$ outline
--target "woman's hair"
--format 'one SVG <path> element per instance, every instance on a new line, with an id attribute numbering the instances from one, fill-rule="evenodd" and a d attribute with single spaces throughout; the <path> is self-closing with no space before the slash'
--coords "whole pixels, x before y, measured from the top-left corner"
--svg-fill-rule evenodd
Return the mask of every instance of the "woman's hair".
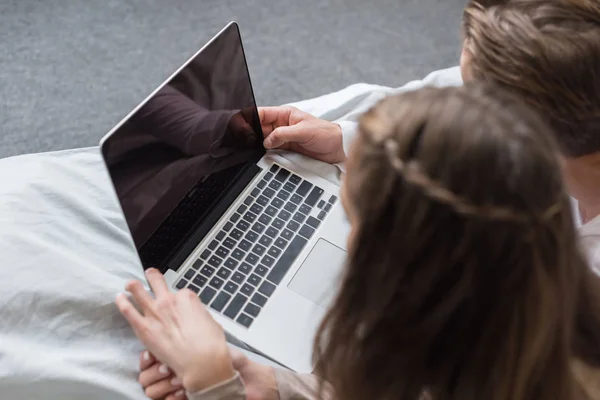
<path id="1" fill-rule="evenodd" d="M 332 387 L 337 399 L 436 399 L 485 400 L 568 399 L 576 388 L 570 370 L 570 359 L 591 351 L 586 361 L 597 355 L 598 325 L 583 322 L 581 339 L 577 339 L 576 314 L 581 312 L 596 322 L 595 295 L 590 286 L 595 281 L 578 248 L 569 199 L 564 189 L 556 147 L 546 125 L 524 105 L 491 87 L 469 85 L 463 88 L 425 89 L 386 98 L 361 118 L 358 137 L 349 161 L 345 187 L 348 211 L 355 225 L 339 293 L 318 330 L 314 349 L 315 373 Z"/>
<path id="2" fill-rule="evenodd" d="M 484 1 L 471 1 L 464 14 L 465 49 L 470 55 L 470 73 L 473 78 L 502 86 L 516 94 L 545 117 L 553 129 L 562 151 L 569 156 L 580 156 L 600 151 L 600 0 L 532 0 Z"/>

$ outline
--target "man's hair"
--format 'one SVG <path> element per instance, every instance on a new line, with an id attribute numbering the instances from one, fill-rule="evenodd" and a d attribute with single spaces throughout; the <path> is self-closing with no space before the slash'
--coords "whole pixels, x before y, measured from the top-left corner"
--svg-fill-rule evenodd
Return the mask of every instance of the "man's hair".
<path id="1" fill-rule="evenodd" d="M 500 85 L 518 95 L 544 116 L 553 128 L 562 150 L 567 156 L 580 156 L 600 151 L 600 0 L 510 0 L 506 1 L 473 1 L 465 10 L 464 26 L 466 51 L 471 55 L 471 71 L 473 78 Z"/>
<path id="2" fill-rule="evenodd" d="M 361 118 L 358 138 L 348 161 L 343 200 L 354 225 L 348 260 L 339 292 L 318 330 L 314 347 L 315 373 L 340 400 L 390 399 L 411 400 L 426 398 L 437 400 L 487 399 L 492 400 L 567 400 L 578 387 L 571 373 L 571 360 L 582 355 L 587 363 L 598 362 L 598 310 L 597 282 L 579 250 L 568 197 L 561 176 L 558 151 L 549 127 L 527 106 L 496 88 L 470 84 L 459 88 L 429 88 L 386 98 Z"/>

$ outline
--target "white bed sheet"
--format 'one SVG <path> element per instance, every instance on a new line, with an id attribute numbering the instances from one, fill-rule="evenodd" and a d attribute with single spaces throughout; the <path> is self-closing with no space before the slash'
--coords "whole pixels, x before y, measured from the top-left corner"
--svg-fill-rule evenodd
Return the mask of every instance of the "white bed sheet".
<path id="1" fill-rule="evenodd" d="M 137 381 L 138 357 L 142 347 L 114 306 L 115 296 L 129 279 L 145 279 L 97 148 L 64 151 L 14 157 L 0 160 L 0 397 L 4 399 L 145 399 L 143 392 Z M 459 83 L 459 71 L 455 68 L 435 73 L 422 81 L 412 82 L 399 90 L 363 84 L 350 86 L 342 91 L 296 104 L 301 108 L 328 119 L 351 121 L 385 95 L 403 90 L 419 88 L 425 84 L 443 85 Z M 336 167 L 288 153 L 284 156 L 334 182 L 339 182 L 340 172 Z"/>

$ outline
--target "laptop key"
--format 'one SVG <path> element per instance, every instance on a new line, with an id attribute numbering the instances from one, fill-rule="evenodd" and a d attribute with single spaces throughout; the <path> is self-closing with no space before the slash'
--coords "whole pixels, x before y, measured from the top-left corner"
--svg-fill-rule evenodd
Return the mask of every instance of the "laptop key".
<path id="1" fill-rule="evenodd" d="M 256 265 L 259 259 L 259 258 L 256 254 L 250 253 L 249 253 L 246 258 L 245 261 L 252 265 Z"/>
<path id="2" fill-rule="evenodd" d="M 266 232 L 265 234 L 271 237 L 271 238 L 275 238 L 277 236 L 278 232 L 275 228 L 271 227 L 269 227 Z"/>
<path id="3" fill-rule="evenodd" d="M 210 307 L 218 311 L 221 311 L 227 303 L 231 297 L 231 295 L 225 292 L 220 292 L 212 303 Z M 256 310 L 250 309 L 254 312 Z"/>
<path id="4" fill-rule="evenodd" d="M 276 239 L 274 245 L 280 248 L 280 249 L 284 249 L 286 247 L 287 243 L 287 241 L 281 237 L 280 237 Z"/>
<path id="5" fill-rule="evenodd" d="M 242 221 L 241 219 L 235 227 L 242 231 L 246 231 L 249 229 L 250 225 L 246 220 L 242 219 Z"/>
<path id="6" fill-rule="evenodd" d="M 313 185 L 310 183 L 306 181 L 303 181 L 300 185 L 296 191 L 297 194 L 303 197 L 306 196 L 306 195 L 312 187 Z"/>
<path id="7" fill-rule="evenodd" d="M 240 284 L 245 280 L 245 276 L 242 274 L 238 272 L 234 272 L 234 273 L 231 278 L 231 281 L 236 282 L 234 283 Z"/>
<path id="8" fill-rule="evenodd" d="M 189 289 L 195 293 L 199 293 L 200 290 L 201 289 L 196 286 L 192 284 L 191 283 L 188 287 L 188 289 Z"/>
<path id="9" fill-rule="evenodd" d="M 296 236 L 290 243 L 286 250 L 283 253 L 280 258 L 267 276 L 268 280 L 276 284 L 281 282 L 295 260 L 306 244 L 307 240 L 300 236 Z"/>
<path id="10" fill-rule="evenodd" d="M 263 189 L 266 185 L 267 183 L 264 179 L 258 182 L 257 186 L 259 189 Z"/>
<path id="11" fill-rule="evenodd" d="M 240 261 L 244 258 L 245 254 L 246 253 L 239 249 L 235 249 L 232 253 L 232 257 L 239 261 Z"/>
<path id="12" fill-rule="evenodd" d="M 270 169 L 269 171 L 272 173 L 278 172 L 277 171 L 279 168 L 279 166 L 275 164 L 273 164 Z"/>
<path id="13" fill-rule="evenodd" d="M 260 283 L 261 279 L 258 275 L 254 274 L 250 275 L 247 281 L 249 283 L 254 286 L 256 286 Z"/>
<path id="14" fill-rule="evenodd" d="M 231 237 L 237 240 L 241 239 L 242 235 L 243 237 L 243 232 L 238 229 L 233 229 L 230 234 Z"/>
<path id="15" fill-rule="evenodd" d="M 257 215 L 261 213 L 263 209 L 263 207 L 258 204 L 254 204 L 250 207 L 250 211 L 251 211 Z"/>
<path id="16" fill-rule="evenodd" d="M 203 264 L 204 263 L 203 260 L 199 259 L 195 261 L 192 267 L 193 269 L 197 271 Z"/>
<path id="17" fill-rule="evenodd" d="M 228 279 L 231 274 L 231 270 L 227 269 L 228 268 L 221 267 L 217 273 L 217 275 L 221 278 L 225 280 Z"/>
<path id="18" fill-rule="evenodd" d="M 267 197 L 261 195 L 256 201 L 259 204 L 263 206 L 265 206 L 267 205 L 269 201 Z"/>
<path id="19" fill-rule="evenodd" d="M 255 293 L 251 300 L 254 303 L 260 306 L 260 307 L 264 307 L 267 301 L 267 298 L 262 295 L 258 293 Z"/>
<path id="20" fill-rule="evenodd" d="M 180 279 L 176 286 L 177 289 L 183 289 L 186 285 L 188 282 L 188 281 L 184 279 Z"/>
<path id="21" fill-rule="evenodd" d="M 226 258 L 229 253 L 229 249 L 223 246 L 221 246 L 215 251 L 215 255 L 216 255 L 222 258 Z M 209 262 L 210 264 L 210 261 Z"/>
<path id="22" fill-rule="evenodd" d="M 213 273 L 214 275 L 215 269 L 213 268 L 208 266 L 204 266 L 201 270 L 200 273 L 201 273 L 207 277 L 211 277 Z"/>
<path id="23" fill-rule="evenodd" d="M 257 244 L 253 247 L 252 251 L 260 256 L 266 251 L 266 248 L 263 246 L 259 244 Z"/>
<path id="24" fill-rule="evenodd" d="M 256 215 L 250 212 L 248 212 L 244 215 L 243 219 L 248 222 L 251 223 L 255 221 L 256 219 Z"/>
<path id="25" fill-rule="evenodd" d="M 286 221 L 291 217 L 291 214 L 288 212 L 284 210 L 283 210 L 279 213 L 278 217 L 283 220 Z"/>
<path id="26" fill-rule="evenodd" d="M 294 174 L 293 174 L 289 177 L 288 181 L 291 182 L 296 185 L 302 181 L 302 178 Z"/>
<path id="27" fill-rule="evenodd" d="M 319 226 L 320 222 L 319 220 L 311 216 L 307 219 L 306 224 L 316 229 Z"/>
<path id="28" fill-rule="evenodd" d="M 247 275 L 248 274 L 252 271 L 252 267 L 247 263 L 242 263 L 238 269 L 238 271 L 239 271 Z"/>
<path id="29" fill-rule="evenodd" d="M 315 205 L 323 193 L 325 191 L 316 185 L 311 192 L 305 200 L 305 204 L 309 205 L 311 207 Z"/>
<path id="30" fill-rule="evenodd" d="M 223 230 L 223 231 L 227 232 L 233 227 L 233 223 L 229 222 L 228 222 L 224 225 Z"/>
<path id="31" fill-rule="evenodd" d="M 261 310 L 260 307 L 250 303 L 248 303 L 244 309 L 244 312 L 256 318 Z"/>
<path id="32" fill-rule="evenodd" d="M 195 274 L 196 270 L 195 272 L 193 269 L 191 269 L 187 271 L 184 276 L 185 276 L 185 278 L 189 280 L 192 279 Z"/>
<path id="33" fill-rule="evenodd" d="M 235 247 L 236 243 L 236 241 L 231 238 L 227 237 L 223 242 L 223 246 L 224 246 L 229 249 L 231 249 Z"/>
<path id="34" fill-rule="evenodd" d="M 272 206 L 268 206 L 265 211 L 265 214 L 269 216 L 273 217 L 277 214 L 277 210 L 276 208 Z"/>
<path id="35" fill-rule="evenodd" d="M 287 228 L 295 232 L 296 231 L 297 231 L 300 225 L 295 221 L 291 221 L 287 224 Z"/>
<path id="36" fill-rule="evenodd" d="M 305 204 L 302 204 L 299 209 L 299 211 L 306 215 L 310 214 L 313 208 Z"/>
<path id="37" fill-rule="evenodd" d="M 276 180 L 280 182 L 284 182 L 289 175 L 291 174 L 290 171 L 286 170 L 285 168 L 281 168 L 278 172 L 275 177 Z"/>
<path id="38" fill-rule="evenodd" d="M 291 240 L 291 239 L 294 235 L 293 236 L 293 232 L 288 229 L 286 229 L 281 233 L 281 237 L 287 240 Z"/>
<path id="39" fill-rule="evenodd" d="M 248 299 L 247 297 L 239 293 L 235 295 L 233 299 L 227 307 L 223 314 L 228 317 L 232 319 L 238 314 L 240 310 L 246 302 Z"/>
<path id="40" fill-rule="evenodd" d="M 306 218 L 306 215 L 299 212 L 296 212 L 294 215 L 293 220 L 299 223 L 303 223 Z"/>
<path id="41" fill-rule="evenodd" d="M 271 198 L 275 195 L 275 191 L 274 190 L 270 188 L 266 188 L 265 190 L 264 188 L 263 195 L 266 196 L 267 198 Z"/>
<path id="42" fill-rule="evenodd" d="M 228 281 L 225 285 L 223 290 L 231 294 L 233 294 L 238 290 L 239 286 L 239 285 L 230 281 Z"/>
<path id="43" fill-rule="evenodd" d="M 317 206 L 318 208 L 323 209 L 324 205 L 325 205 L 325 201 L 324 200 L 320 200 Z"/>
<path id="44" fill-rule="evenodd" d="M 260 265 L 255 268 L 254 273 L 262 277 L 264 277 L 268 271 L 268 270 L 265 266 L 261 265 Z"/>
<path id="45" fill-rule="evenodd" d="M 259 236 L 256 232 L 252 231 L 248 231 L 245 237 L 245 239 L 246 239 L 251 242 L 255 242 L 258 238 Z"/>
<path id="46" fill-rule="evenodd" d="M 269 181 L 273 178 L 274 174 L 270 172 L 268 172 L 263 178 L 264 180 Z"/>
<path id="47" fill-rule="evenodd" d="M 218 267 L 221 263 L 222 261 L 223 260 L 218 257 L 214 256 L 212 256 L 208 262 L 208 264 L 214 267 Z"/>
<path id="48" fill-rule="evenodd" d="M 254 197 L 249 196 L 248 195 L 244 201 L 244 203 L 246 206 L 250 206 L 252 203 L 254 199 L 252 198 Z"/>
<path id="49" fill-rule="evenodd" d="M 302 202 L 303 198 L 297 194 L 293 194 L 291 197 L 290 201 L 295 204 L 298 205 Z"/>
<path id="50" fill-rule="evenodd" d="M 213 250 L 218 246 L 218 242 L 217 240 L 214 240 L 208 245 L 208 249 Z"/>
<path id="51" fill-rule="evenodd" d="M 253 318 L 243 313 L 236 319 L 236 322 L 245 327 L 248 328 L 252 325 L 253 321 Z"/>
<path id="52" fill-rule="evenodd" d="M 269 225 L 272 219 L 271 217 L 266 214 L 262 214 L 259 218 L 258 221 L 262 223 L 262 224 Z"/>
<path id="53" fill-rule="evenodd" d="M 332 195 L 329 200 L 328 202 L 332 204 L 333 204 L 337 201 L 337 197 L 334 195 Z"/>
<path id="54" fill-rule="evenodd" d="M 247 210 L 247 206 L 242 204 L 242 205 L 239 206 L 237 210 L 237 213 L 242 214 Z"/>
<path id="55" fill-rule="evenodd" d="M 225 261 L 224 266 L 226 267 L 233 270 L 238 264 L 239 263 L 235 260 L 231 258 L 229 258 Z"/>
<path id="56" fill-rule="evenodd" d="M 253 292 L 254 291 L 254 287 L 246 283 L 246 285 L 245 283 L 239 291 L 247 296 L 250 296 Z"/>
<path id="57" fill-rule="evenodd" d="M 283 188 L 287 191 L 289 192 L 293 192 L 296 188 L 296 185 L 288 181 L 288 182 L 285 183 Z"/>
<path id="58" fill-rule="evenodd" d="M 271 283 L 267 281 L 264 281 L 261 285 L 258 290 L 260 293 L 267 297 L 270 297 L 275 290 L 276 286 Z"/>
<path id="59" fill-rule="evenodd" d="M 282 190 L 278 192 L 277 197 L 283 200 L 287 200 L 290 196 L 290 192 L 284 191 L 286 190 Z"/>
<path id="60" fill-rule="evenodd" d="M 217 277 L 214 277 L 210 280 L 209 285 L 217 289 L 220 289 L 224 282 L 223 280 Z"/>
<path id="61" fill-rule="evenodd" d="M 210 250 L 204 250 L 200 256 L 201 259 L 206 260 L 210 255 L 211 254 Z"/>
<path id="62" fill-rule="evenodd" d="M 278 190 L 282 186 L 281 182 L 275 181 L 276 180 L 269 182 L 269 188 L 273 189 L 274 190 Z M 270 195 L 269 197 L 271 197 Z M 266 192 L 266 189 L 265 190 Z"/>
<path id="63" fill-rule="evenodd" d="M 216 290 L 210 287 L 206 287 L 201 293 L 199 297 L 204 304 L 208 304 L 212 299 L 216 293 Z"/>
<path id="64" fill-rule="evenodd" d="M 235 213 L 230 217 L 230 221 L 234 223 L 238 221 L 240 217 L 240 214 L 236 213 Z"/>
<path id="65" fill-rule="evenodd" d="M 272 222 L 272 226 L 278 229 L 284 228 L 285 222 L 278 218 L 277 218 Z"/>
<path id="66" fill-rule="evenodd" d="M 264 235 L 260 238 L 259 243 L 262 245 L 266 247 L 268 247 L 271 243 L 273 239 L 265 235 Z M 188 279 L 191 278 L 190 276 Z"/>
<path id="67" fill-rule="evenodd" d="M 274 258 L 277 258 L 281 253 L 281 249 L 279 249 L 279 248 L 274 246 L 269 249 L 268 254 L 269 255 Z"/>
<path id="68" fill-rule="evenodd" d="M 320 220 L 323 220 L 325 218 L 326 214 L 326 212 L 325 211 L 321 211 L 318 216 L 319 221 Z"/>
<path id="69" fill-rule="evenodd" d="M 196 285 L 200 287 L 206 286 L 205 285 L 207 281 L 207 278 L 201 275 L 198 275 L 194 278 L 193 283 Z"/>
<path id="70" fill-rule="evenodd" d="M 272 200 L 271 204 L 274 208 L 279 209 L 280 209 L 283 207 L 284 203 L 284 201 L 278 198 L 276 198 Z"/>
<path id="71" fill-rule="evenodd" d="M 216 235 L 216 239 L 220 241 L 226 236 L 226 232 L 223 230 L 222 230 Z"/>
<path id="72" fill-rule="evenodd" d="M 324 210 L 327 212 L 329 212 L 332 206 L 332 204 L 331 203 L 327 203 L 325 206 Z"/>
<path id="73" fill-rule="evenodd" d="M 289 212 L 292 213 L 296 210 L 297 206 L 293 203 L 291 202 L 287 202 L 284 208 L 284 209 Z"/>
<path id="74" fill-rule="evenodd" d="M 262 233 L 264 231 L 265 227 L 264 225 L 258 222 L 257 222 L 252 226 L 252 230 L 258 233 Z"/>
<path id="75" fill-rule="evenodd" d="M 303 225 L 299 232 L 299 234 L 309 239 L 311 238 L 315 231 L 315 229 L 314 229 L 309 226 L 305 224 L 306 225 Z"/>
<path id="76" fill-rule="evenodd" d="M 259 193 L 260 195 L 260 190 L 256 188 L 254 188 L 251 193 L 251 196 L 255 197 L 254 198 L 258 197 Z"/>
<path id="77" fill-rule="evenodd" d="M 238 246 L 239 248 L 245 251 L 248 251 L 251 247 L 252 244 L 247 240 L 245 239 L 241 241 Z"/>
<path id="78" fill-rule="evenodd" d="M 271 267 L 273 264 L 275 260 L 271 256 L 267 255 L 266 255 L 261 259 L 261 263 L 267 266 L 267 267 Z"/>

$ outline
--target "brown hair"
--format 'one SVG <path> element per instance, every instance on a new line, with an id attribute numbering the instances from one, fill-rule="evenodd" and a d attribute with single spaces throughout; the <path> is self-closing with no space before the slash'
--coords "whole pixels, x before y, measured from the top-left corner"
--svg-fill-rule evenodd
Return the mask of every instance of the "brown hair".
<path id="1" fill-rule="evenodd" d="M 314 349 L 315 373 L 332 387 L 338 400 L 381 399 L 489 400 L 568 399 L 576 388 L 570 372 L 571 358 L 591 349 L 588 343 L 598 339 L 597 325 L 584 324 L 588 336 L 573 347 L 574 323 L 581 299 L 577 292 L 594 293 L 582 287 L 595 282 L 578 249 L 569 202 L 563 183 L 555 146 L 548 127 L 524 105 L 494 88 L 468 85 L 462 88 L 424 89 L 387 98 L 363 116 L 359 126 L 359 135 L 350 158 L 345 188 L 348 210 L 355 223 L 348 261 L 339 292 L 318 330 Z M 595 307 L 585 304 L 586 319 L 598 320 Z"/>
<path id="2" fill-rule="evenodd" d="M 511 0 L 489 5 L 474 1 L 465 9 L 464 28 L 466 37 L 465 48 L 471 55 L 471 73 L 473 78 L 501 85 L 518 95 L 546 118 L 554 130 L 562 151 L 569 156 L 580 156 L 600 151 L 600 2 L 596 0 Z"/>

